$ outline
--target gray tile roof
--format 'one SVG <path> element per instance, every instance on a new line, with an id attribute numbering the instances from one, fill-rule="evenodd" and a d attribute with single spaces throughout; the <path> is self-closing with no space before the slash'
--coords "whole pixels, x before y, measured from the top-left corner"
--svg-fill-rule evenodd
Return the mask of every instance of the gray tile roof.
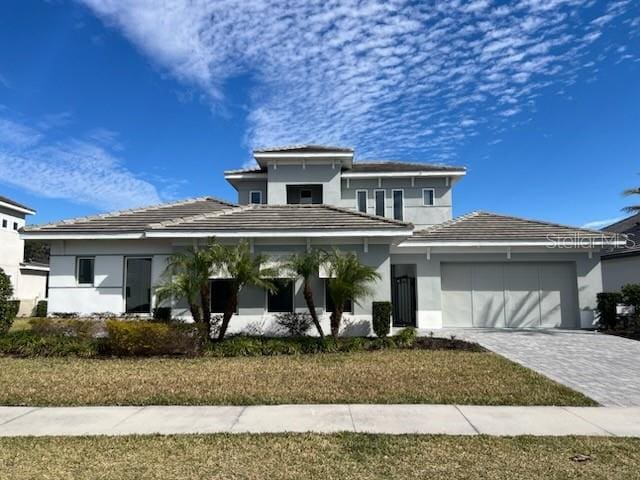
<path id="1" fill-rule="evenodd" d="M 248 231 L 271 231 L 275 230 L 284 231 L 321 231 L 384 230 L 395 229 L 406 230 L 412 228 L 410 224 L 386 218 L 369 215 L 328 205 L 319 205 L 248 205 L 222 212 L 163 222 L 151 226 L 153 230 L 180 231 L 235 231 L 239 232 Z"/>
<path id="2" fill-rule="evenodd" d="M 397 172 L 418 171 L 437 172 L 441 171 L 446 172 L 463 172 L 467 170 L 464 167 L 439 164 L 419 163 L 415 162 L 393 161 L 355 161 L 349 171 L 350 172 Z"/>
<path id="3" fill-rule="evenodd" d="M 24 232 L 34 234 L 112 234 L 162 232 L 214 232 L 298 231 L 341 231 L 364 230 L 368 231 L 395 230 L 406 231 L 414 227 L 410 224 L 327 205 L 248 205 L 240 206 L 212 198 L 206 197 L 191 200 L 108 214 L 69 220 L 51 224 L 25 227 Z"/>
<path id="4" fill-rule="evenodd" d="M 209 213 L 215 213 L 234 208 L 235 204 L 209 197 L 203 197 L 183 201 L 93 216 L 73 219 L 50 224 L 29 226 L 24 229 L 25 232 L 83 233 L 88 232 L 108 233 L 119 232 L 142 232 L 148 229 L 149 225 L 167 220 Z"/>
<path id="5" fill-rule="evenodd" d="M 413 240 L 443 242 L 468 241 L 497 241 L 501 242 L 512 241 L 530 242 L 546 241 L 553 239 L 579 236 L 582 239 L 586 238 L 597 240 L 602 239 L 603 235 L 608 238 L 613 237 L 602 232 L 557 224 L 486 212 L 476 211 L 441 224 L 435 225 L 424 230 L 415 232 L 409 241 Z"/>
<path id="6" fill-rule="evenodd" d="M 466 172 L 466 167 L 439 164 L 435 164 L 397 161 L 357 161 L 353 163 L 351 168 L 347 168 L 345 172 L 363 173 L 392 172 Z M 227 174 L 250 173 L 267 173 L 266 167 L 257 166 L 249 168 L 232 170 L 228 170 L 223 173 Z"/>
<path id="7" fill-rule="evenodd" d="M 254 150 L 254 153 L 283 152 L 299 153 L 308 152 L 328 152 L 351 153 L 353 152 L 353 148 L 314 144 L 296 144 L 294 145 L 289 145 L 260 148 Z"/>
<path id="8" fill-rule="evenodd" d="M 604 259 L 640 255 L 640 213 L 638 213 L 613 224 L 603 228 L 603 231 L 616 233 L 618 234 L 627 235 L 629 240 L 627 247 L 616 249 L 611 253 L 603 256 Z"/>
<path id="9" fill-rule="evenodd" d="M 17 202 L 7 197 L 0 195 L 0 202 L 3 202 L 17 207 L 23 209 L 34 211 L 32 208 L 25 205 Z"/>

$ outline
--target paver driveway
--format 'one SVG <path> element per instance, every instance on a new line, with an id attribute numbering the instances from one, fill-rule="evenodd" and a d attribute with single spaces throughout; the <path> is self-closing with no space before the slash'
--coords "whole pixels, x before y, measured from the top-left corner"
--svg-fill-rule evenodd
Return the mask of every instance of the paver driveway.
<path id="1" fill-rule="evenodd" d="M 445 329 L 433 331 L 435 336 L 447 336 L 454 335 L 458 338 L 474 341 L 491 350 L 511 360 L 521 364 L 573 389 L 583 393 L 604 406 L 640 406 L 640 341 L 630 340 L 624 338 L 584 331 L 554 330 Z"/>

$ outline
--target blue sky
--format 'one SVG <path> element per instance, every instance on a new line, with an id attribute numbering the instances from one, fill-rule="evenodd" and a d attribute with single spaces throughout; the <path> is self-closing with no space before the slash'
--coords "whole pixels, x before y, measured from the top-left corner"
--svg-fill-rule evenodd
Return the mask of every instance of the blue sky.
<path id="1" fill-rule="evenodd" d="M 629 0 L 593 1 L 575 0 L 490 0 L 421 2 L 343 1 L 275 2 L 263 1 L 173 2 L 160 9 L 157 2 L 105 0 L 60 1 L 10 0 L 0 3 L 0 173 L 0 193 L 37 208 L 34 223 L 210 194 L 235 201 L 235 191 L 223 181 L 222 170 L 249 165 L 253 147 L 308 142 L 354 146 L 358 159 L 395 159 L 465 165 L 469 172 L 454 191 L 454 214 L 480 209 L 577 225 L 622 218 L 621 208 L 631 202 L 619 192 L 640 183 L 640 2 Z"/>

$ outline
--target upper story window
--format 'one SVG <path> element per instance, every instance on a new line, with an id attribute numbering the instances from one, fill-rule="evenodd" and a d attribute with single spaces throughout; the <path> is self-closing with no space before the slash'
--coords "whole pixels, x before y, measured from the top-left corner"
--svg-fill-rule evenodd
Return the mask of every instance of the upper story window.
<path id="1" fill-rule="evenodd" d="M 2 226 L 3 228 L 7 228 L 8 224 L 7 220 L 5 219 L 3 219 L 2 222 Z"/>
<path id="2" fill-rule="evenodd" d="M 260 191 L 250 191 L 249 199 L 249 203 L 252 204 L 262 204 L 262 192 Z"/>
<path id="3" fill-rule="evenodd" d="M 422 190 L 423 198 L 423 205 L 426 206 L 432 206 L 434 205 L 435 193 L 434 189 L 428 188 Z"/>
<path id="4" fill-rule="evenodd" d="M 393 202 L 393 219 L 403 221 L 404 217 L 404 190 L 393 190 L 392 194 Z"/>
<path id="5" fill-rule="evenodd" d="M 385 190 L 375 190 L 374 194 L 375 202 L 375 215 L 380 216 L 385 216 Z"/>
<path id="6" fill-rule="evenodd" d="M 365 190 L 360 190 L 356 191 L 356 196 L 357 210 L 362 213 L 367 213 L 367 191 Z"/>
<path id="7" fill-rule="evenodd" d="M 17 222 L 13 222 L 13 230 L 16 230 L 17 232 L 18 228 L 18 224 Z"/>
<path id="8" fill-rule="evenodd" d="M 94 285 L 94 265 L 95 259 L 92 257 L 79 257 L 77 260 L 77 283 L 80 285 Z"/>

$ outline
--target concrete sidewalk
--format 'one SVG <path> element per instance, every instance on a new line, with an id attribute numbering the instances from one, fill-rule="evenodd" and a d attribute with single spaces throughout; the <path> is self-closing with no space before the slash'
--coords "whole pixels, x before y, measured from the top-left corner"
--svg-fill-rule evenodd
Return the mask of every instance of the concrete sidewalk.
<path id="1" fill-rule="evenodd" d="M 66 436 L 91 435 L 166 434 L 301 432 L 354 432 L 400 434 L 494 435 L 499 436 L 528 435 L 562 436 L 567 435 L 625 436 L 640 437 L 640 407 L 618 408 L 610 407 L 539 407 L 423 405 L 279 405 L 275 406 L 160 406 L 138 407 L 0 407 L 0 436 Z"/>

